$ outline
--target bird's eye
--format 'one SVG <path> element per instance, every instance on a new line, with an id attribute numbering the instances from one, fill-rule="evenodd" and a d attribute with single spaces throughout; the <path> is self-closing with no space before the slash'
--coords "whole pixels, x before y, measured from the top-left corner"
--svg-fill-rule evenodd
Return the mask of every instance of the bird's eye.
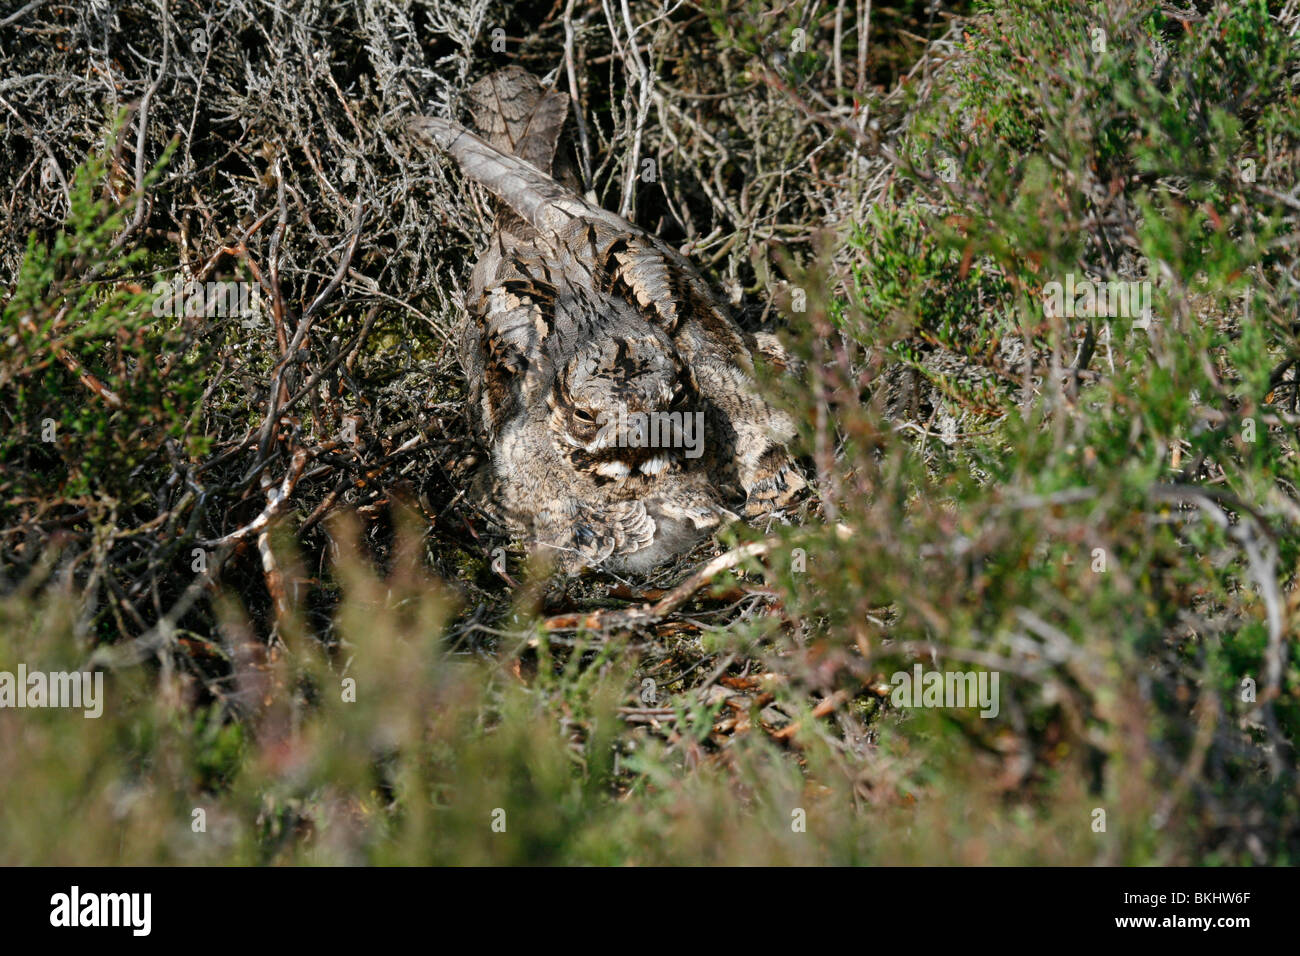
<path id="1" fill-rule="evenodd" d="M 581 408 L 574 409 L 574 417 L 580 422 L 587 424 L 594 424 L 596 420 L 592 414 L 586 410 Z"/>

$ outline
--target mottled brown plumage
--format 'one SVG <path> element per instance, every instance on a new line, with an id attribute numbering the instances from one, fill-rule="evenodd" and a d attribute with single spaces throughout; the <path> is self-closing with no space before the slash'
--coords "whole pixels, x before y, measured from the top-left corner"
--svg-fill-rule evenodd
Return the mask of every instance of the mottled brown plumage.
<path id="1" fill-rule="evenodd" d="M 484 479 L 486 494 L 505 525 L 557 550 L 561 565 L 571 570 L 587 565 L 644 571 L 692 545 L 737 509 L 752 517 L 785 507 L 805 484 L 785 449 L 794 425 L 756 394 L 751 353 L 725 308 L 686 259 L 636 226 L 578 196 L 568 168 L 553 168 L 569 98 L 513 67 L 488 76 L 468 92 L 479 136 L 443 118 L 418 118 L 411 129 L 455 159 L 466 177 L 486 187 L 499 201 L 492 238 L 472 271 L 461 357 L 470 384 L 473 424 L 491 453 Z"/>

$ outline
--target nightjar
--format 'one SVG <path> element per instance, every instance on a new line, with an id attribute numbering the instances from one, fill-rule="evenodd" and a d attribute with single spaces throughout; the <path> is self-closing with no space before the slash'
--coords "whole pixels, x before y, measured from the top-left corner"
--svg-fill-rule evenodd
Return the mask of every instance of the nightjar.
<path id="1" fill-rule="evenodd" d="M 784 444 L 794 433 L 793 421 L 761 399 L 754 388 L 751 346 L 697 271 L 678 252 L 621 217 L 582 198 L 568 166 L 555 158 L 570 99 L 520 68 L 508 68 L 482 79 L 468 91 L 476 134 L 446 119 L 421 117 L 411 124 L 412 132 L 454 158 L 465 177 L 497 197 L 494 230 L 471 275 L 460 358 L 469 382 L 472 425 L 491 454 L 477 482 L 479 496 L 504 526 L 555 550 L 559 565 L 570 572 L 589 565 L 641 573 L 693 546 L 726 519 L 766 515 L 786 507 L 805 485 Z"/>

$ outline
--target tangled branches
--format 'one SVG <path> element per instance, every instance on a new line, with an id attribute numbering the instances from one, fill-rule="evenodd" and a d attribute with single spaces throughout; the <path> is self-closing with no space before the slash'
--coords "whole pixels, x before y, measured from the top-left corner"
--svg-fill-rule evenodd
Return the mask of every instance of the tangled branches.
<path id="1" fill-rule="evenodd" d="M 0 553 L 6 588 L 52 572 L 81 594 L 80 635 L 91 642 L 135 640 L 127 658 L 153 653 L 179 633 L 207 642 L 214 589 L 235 586 L 273 634 L 299 585 L 321 579 L 281 567 L 271 532 L 287 519 L 311 562 L 324 560 L 327 517 L 344 505 L 368 517 L 379 549 L 394 495 L 420 506 L 430 524 L 428 557 L 439 574 L 472 582 L 492 541 L 462 495 L 475 452 L 464 429 L 455 352 L 463 262 L 485 228 L 487 205 L 404 139 L 405 120 L 419 112 L 456 113 L 463 89 L 494 60 L 513 59 L 573 91 L 572 149 L 585 187 L 714 268 L 751 324 L 771 320 L 777 249 L 809 254 L 817 224 L 841 221 L 863 194 L 827 172 L 883 183 L 883 163 L 862 152 L 873 80 L 865 64 L 794 53 L 807 31 L 848 31 L 844 8 L 765 11 L 758 31 L 747 6 L 570 1 L 561 8 L 373 0 L 357 5 L 310 1 L 290 6 L 240 0 L 216 10 L 184 0 L 137 3 L 97 2 L 76 6 L 30 3 L 6 17 L 0 45 L 4 215 L 0 230 L 8 344 L 0 358 L 0 410 L 5 428 Z"/>

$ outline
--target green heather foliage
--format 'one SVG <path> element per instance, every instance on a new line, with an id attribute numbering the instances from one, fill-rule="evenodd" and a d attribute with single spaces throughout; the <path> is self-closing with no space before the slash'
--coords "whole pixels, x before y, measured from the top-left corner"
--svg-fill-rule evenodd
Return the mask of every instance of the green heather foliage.
<path id="1" fill-rule="evenodd" d="M 895 180 L 861 219 L 838 224 L 819 256 L 784 263 L 808 310 L 786 312 L 783 334 L 805 366 L 771 384 L 796 417 L 821 506 L 789 526 L 725 531 L 724 544 L 769 538 L 772 550 L 717 578 L 682 615 L 702 627 L 686 634 L 547 629 L 539 613 L 548 585 L 524 570 L 514 607 L 484 622 L 462 588 L 430 572 L 427 523 L 397 506 L 390 551 L 375 563 L 372 540 L 353 517 L 330 518 L 325 558 L 305 566 L 292 509 L 269 538 L 291 596 L 270 643 L 259 630 L 266 608 L 233 582 L 213 584 L 210 616 L 167 632 L 158 662 L 111 671 L 102 719 L 73 710 L 0 711 L 0 863 L 687 863 L 1294 864 L 1300 857 L 1300 670 L 1295 649 L 1300 522 L 1297 389 L 1285 363 L 1300 359 L 1295 291 L 1300 135 L 1300 50 L 1278 2 L 1203 2 L 1182 19 L 1158 3 L 1029 0 L 980 4 L 948 55 L 908 83 L 906 115 L 894 140 Z M 94 158 L 78 172 L 69 221 L 52 246 L 35 243 L 2 315 L 3 496 L 125 497 L 164 442 L 195 439 L 189 423 L 213 376 L 180 328 L 152 319 L 149 297 L 117 280 L 142 266 L 110 243 L 130 214 L 96 200 L 106 169 Z M 77 669 L 101 635 L 82 633 L 74 572 L 53 548 L 0 598 L 0 671 Z M 999 673 L 999 710 L 894 707 L 890 676 L 916 667 Z M 1067 317 L 1044 306 L 1044 286 L 1067 279 L 1151 282 L 1151 317 Z M 694 689 L 717 668 L 743 663 L 763 695 L 743 698 L 742 714 Z M 752 3 L 709 10 L 718 41 L 763 56 Z M 124 399 L 119 412 L 91 400 L 54 350 L 64 348 Z M 688 679 L 679 663 L 651 672 L 647 642 L 680 642 L 704 662 Z M 657 677 L 658 727 L 628 720 L 649 674 Z M 773 594 L 755 613 L 721 616 L 740 586 Z M 789 71 L 824 69 L 830 50 L 823 30 Z M 784 735 L 759 728 L 770 706 L 792 721 Z M 35 443 L 43 417 L 58 422 L 58 443 Z M 783 38 L 800 23 L 790 15 L 771 26 Z M 716 729 L 734 716 L 749 732 Z M 471 561 L 464 578 L 489 577 Z"/>
<path id="2" fill-rule="evenodd" d="M 146 247 L 132 245 L 119 252 L 113 244 L 132 216 L 138 196 L 119 206 L 97 195 L 104 186 L 115 133 L 106 146 L 77 169 L 70 185 L 70 206 L 66 222 L 50 244 L 42 243 L 32 234 L 13 290 L 0 311 L 0 404 L 6 417 L 0 435 L 0 499 L 65 496 L 89 504 L 91 499 L 130 499 L 139 492 L 138 471 L 166 440 L 183 440 L 202 394 L 201 359 L 181 321 L 154 318 L 152 290 L 131 279 L 150 256 Z M 117 401 L 97 401 L 78 379 L 85 372 Z M 152 187 L 170 155 L 170 149 L 145 179 L 145 189 Z"/>

